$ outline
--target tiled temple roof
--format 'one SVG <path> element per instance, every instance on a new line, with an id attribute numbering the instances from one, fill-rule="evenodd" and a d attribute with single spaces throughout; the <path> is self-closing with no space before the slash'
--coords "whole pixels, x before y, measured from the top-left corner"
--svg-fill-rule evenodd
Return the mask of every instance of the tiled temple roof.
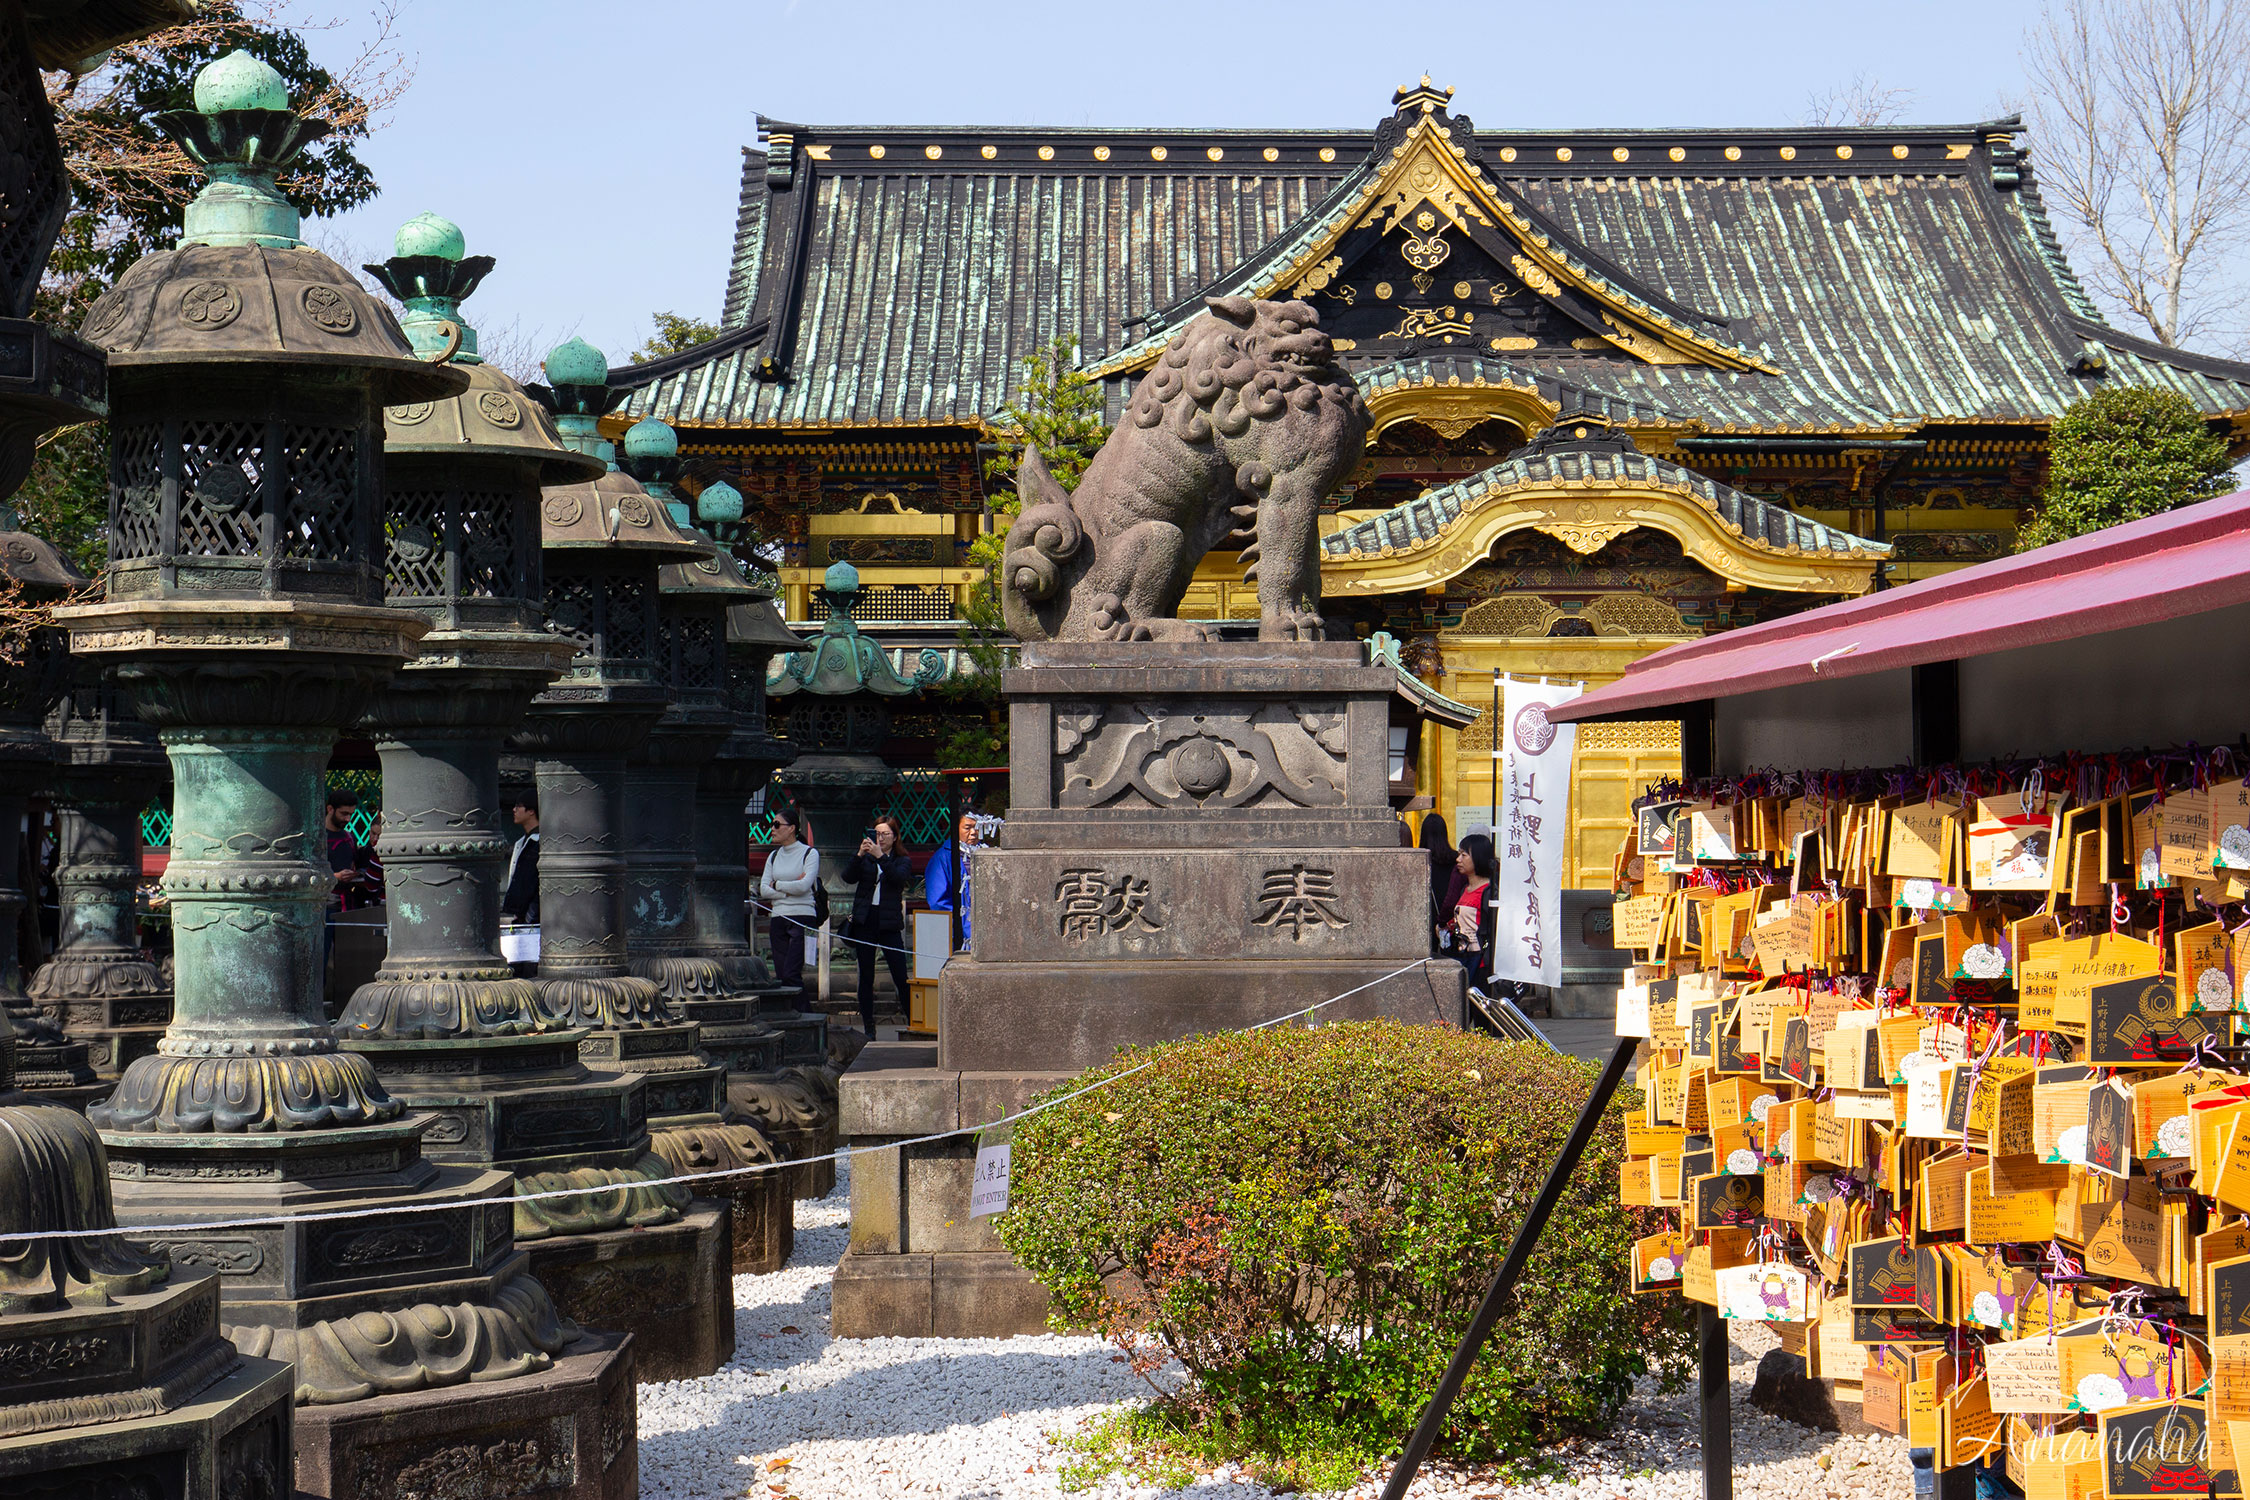
<path id="1" fill-rule="evenodd" d="M 2211 415 L 2250 413 L 2250 367 L 2163 347 L 2104 326 L 2058 250 L 2011 121 L 1959 126 L 1710 131 L 1472 132 L 1467 120 L 1441 115 L 1475 146 L 1477 169 L 1590 289 L 1721 354 L 1698 362 L 1647 363 L 1618 348 L 1510 353 L 1509 369 L 1619 402 L 1629 425 L 1659 420 L 1712 433 L 1905 433 L 1930 424 L 2047 421 L 2092 387 L 2094 362 L 2114 381 L 2174 388 Z M 767 152 L 748 152 L 723 334 L 709 344 L 611 376 L 633 390 L 626 410 L 688 428 L 977 426 L 1006 402 L 1023 357 L 1058 334 L 1075 334 L 1089 366 L 1119 357 L 1196 306 L 1201 295 L 1251 287 L 1347 220 L 1390 145 L 1365 132 L 937 129 L 790 126 L 761 120 Z M 1399 360 L 1345 354 L 1363 373 Z M 1113 409 L 1135 374 L 1113 377 Z"/>

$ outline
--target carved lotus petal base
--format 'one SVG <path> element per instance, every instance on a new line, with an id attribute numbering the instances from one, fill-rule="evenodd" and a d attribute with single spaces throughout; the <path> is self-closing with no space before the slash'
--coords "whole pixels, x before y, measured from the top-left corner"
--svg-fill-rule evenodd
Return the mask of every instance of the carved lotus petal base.
<path id="1" fill-rule="evenodd" d="M 516 1189 L 520 1195 L 567 1189 L 606 1187 L 608 1191 L 563 1198 L 519 1200 L 514 1207 L 515 1238 L 520 1242 L 675 1222 L 686 1209 L 692 1196 L 688 1185 L 651 1186 L 655 1182 L 674 1174 L 674 1168 L 653 1150 L 628 1167 L 588 1166 L 553 1172 L 518 1173 Z"/>
<path id="2" fill-rule="evenodd" d="M 169 990 L 157 965 L 134 954 L 88 955 L 57 953 L 35 973 L 27 987 L 32 998 L 39 1001 L 93 998 L 169 998 Z"/>
<path id="3" fill-rule="evenodd" d="M 350 998 L 337 1028 L 346 1039 L 414 1040 L 527 1034 L 562 1029 L 542 1006 L 540 986 L 530 980 L 513 978 L 446 979 L 403 977 L 379 971 L 375 980 L 360 987 Z"/>
<path id="4" fill-rule="evenodd" d="M 47 1104 L 0 1106 L 0 1234 L 110 1229 L 115 1225 L 106 1158 L 94 1129 L 79 1112 Z M 168 1277 L 169 1263 L 108 1235 L 17 1242 L 0 1261 L 0 1316 L 59 1308 L 65 1296 L 77 1296 L 90 1289 L 104 1298 L 140 1293 Z"/>
<path id="5" fill-rule="evenodd" d="M 711 1171 L 728 1171 L 784 1159 L 766 1135 L 750 1122 L 666 1127 L 652 1132 L 651 1147 L 678 1174 Z M 733 1179 L 716 1179 L 709 1183 L 686 1185 L 706 1196 L 729 1187 Z"/>
<path id="6" fill-rule="evenodd" d="M 790 1132 L 817 1129 L 835 1119 L 834 1107 L 826 1104 L 805 1080 L 796 1076 L 792 1070 L 776 1074 L 730 1078 L 728 1099 L 736 1110 L 764 1129 Z"/>
<path id="7" fill-rule="evenodd" d="M 732 998 L 736 991 L 724 967 L 713 960 L 695 957 L 633 957 L 629 962 L 630 974 L 655 983 L 664 999 L 673 1002 L 702 999 Z"/>
<path id="8" fill-rule="evenodd" d="M 328 1404 L 361 1400 L 373 1396 L 503 1379 L 547 1370 L 558 1352 L 578 1336 L 578 1328 L 561 1318 L 545 1290 L 533 1276 L 519 1271 L 494 1285 L 490 1305 L 420 1303 L 388 1311 L 369 1310 L 296 1328 L 230 1324 L 221 1330 L 240 1352 L 294 1363 L 298 1404 Z"/>
<path id="9" fill-rule="evenodd" d="M 300 1130 L 385 1123 L 400 1118 L 405 1108 L 385 1093 L 366 1058 L 352 1053 L 332 1051 L 284 1056 L 143 1056 L 127 1066 L 110 1098 L 87 1109 L 88 1116 L 98 1128 L 116 1133 L 222 1134 Z"/>
<path id="10" fill-rule="evenodd" d="M 839 1106 L 841 1071 L 831 1065 L 796 1065 L 783 1070 L 797 1079 L 823 1103 L 825 1116 L 833 1120 Z"/>
<path id="11" fill-rule="evenodd" d="M 542 976 L 539 982 L 541 1006 L 555 1026 L 615 1029 L 671 1024 L 656 984 L 648 979 L 626 975 L 610 976 Z"/>
<path id="12" fill-rule="evenodd" d="M 38 1010 L 23 995 L 0 996 L 0 1006 L 17 1039 L 19 1050 L 19 1069 L 22 1065 L 20 1049 L 27 1046 L 55 1046 L 63 1043 L 64 1035 L 58 1023 Z"/>

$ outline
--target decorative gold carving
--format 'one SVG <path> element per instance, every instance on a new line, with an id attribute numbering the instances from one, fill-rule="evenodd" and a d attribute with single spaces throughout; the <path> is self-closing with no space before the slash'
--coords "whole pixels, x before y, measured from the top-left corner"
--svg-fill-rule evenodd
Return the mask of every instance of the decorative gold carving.
<path id="1" fill-rule="evenodd" d="M 1594 596 L 1581 611 L 1581 615 L 1602 634 L 1643 635 L 1694 635 L 1699 633 L 1688 625 L 1676 609 L 1652 595 L 1634 592 L 1620 592 Z"/>
<path id="2" fill-rule="evenodd" d="M 1742 153 L 1739 146 L 1727 146 L 1723 153 L 1728 162 L 1739 161 Z"/>
<path id="3" fill-rule="evenodd" d="M 1465 301 L 1471 297 L 1473 289 L 1468 281 L 1457 281 L 1454 286 L 1453 291 L 1456 299 Z"/>
<path id="4" fill-rule="evenodd" d="M 1909 153 L 1909 149 L 1906 145 L 1901 144 L 1892 146 L 1891 151 L 1892 156 L 1897 159 L 1904 159 Z"/>
<path id="5" fill-rule="evenodd" d="M 1835 153 L 1840 160 L 1849 160 L 1853 154 L 1853 148 L 1848 144 L 1839 144 L 1835 149 Z"/>
<path id="6" fill-rule="evenodd" d="M 1168 148 L 1158 145 L 1150 148 L 1150 155 L 1153 160 L 1161 162 L 1168 158 Z"/>
<path id="7" fill-rule="evenodd" d="M 883 144 L 878 143 L 868 146 L 868 153 L 871 159 L 881 160 L 887 155 L 886 148 Z"/>
<path id="8" fill-rule="evenodd" d="M 1526 255 L 1518 254 L 1511 258 L 1511 267 L 1527 286 L 1544 296 L 1552 297 L 1560 294 L 1561 287 L 1553 276 Z"/>
<path id="9" fill-rule="evenodd" d="M 1675 162 L 1683 161 L 1686 155 L 1684 148 L 1677 146 L 1672 146 L 1668 152 L 1669 159 Z"/>
<path id="10" fill-rule="evenodd" d="M 1206 149 L 1207 159 L 1213 162 L 1220 162 L 1224 156 L 1223 148 L 1214 145 Z"/>
<path id="11" fill-rule="evenodd" d="M 1611 154 L 1614 161 L 1621 163 L 1628 161 L 1630 156 L 1630 150 L 1623 146 L 1614 147 Z"/>
<path id="12" fill-rule="evenodd" d="M 1330 288 L 1332 278 L 1341 270 L 1342 262 L 1341 256 L 1331 256 L 1308 271 L 1293 289 L 1293 295 L 1302 299 Z M 1348 294 L 1350 288 L 1343 288 L 1336 294 L 1343 295 Z"/>
<path id="13" fill-rule="evenodd" d="M 1949 144 L 1946 149 L 1946 159 L 1950 161 L 1965 160 L 1972 154 L 1974 144 L 1966 143 L 1960 144 Z"/>
<path id="14" fill-rule="evenodd" d="M 1635 526 L 1632 520 L 1601 523 L 1573 523 L 1550 521 L 1535 523 L 1534 529 L 1563 541 L 1571 550 L 1582 555 L 1591 555 L 1599 551 L 1611 541 Z"/>
<path id="15" fill-rule="evenodd" d="M 1386 337 L 1401 339 L 1430 337 L 1448 334 L 1470 334 L 1473 330 L 1473 316 L 1461 312 L 1454 306 L 1448 305 L 1437 309 L 1411 309 L 1406 312 L 1397 326 Z"/>
<path id="16" fill-rule="evenodd" d="M 1394 292 L 1390 283 L 1385 281 L 1377 283 L 1374 289 L 1375 296 L 1380 300 L 1389 300 Z"/>
<path id="17" fill-rule="evenodd" d="M 1542 597 L 1530 594 L 1511 593 L 1497 595 L 1478 602 L 1465 612 L 1459 625 L 1445 633 L 1451 635 L 1489 635 L 1515 637 L 1544 637 L 1555 622 L 1567 613 Z"/>
<path id="18" fill-rule="evenodd" d="M 1655 338 L 1604 310 L 1604 324 L 1617 331 L 1611 337 L 1614 344 L 1646 362 L 1655 365 L 1675 365 L 1695 363 L 1692 357 Z"/>
<path id="19" fill-rule="evenodd" d="M 997 148 L 989 143 L 980 147 L 980 155 L 987 160 L 995 159 L 997 154 Z"/>
<path id="20" fill-rule="evenodd" d="M 1778 153 L 1783 161 L 1793 161 L 1797 155 L 1796 148 L 1792 146 L 1783 146 Z"/>
<path id="21" fill-rule="evenodd" d="M 1652 720 L 1584 723 L 1578 726 L 1576 745 L 1579 750 L 1618 751 L 1677 751 L 1682 743 L 1680 722 Z"/>
<path id="22" fill-rule="evenodd" d="M 1503 162 L 1512 163 L 1517 159 L 1517 149 L 1512 146 L 1503 146 L 1499 153 Z"/>
<path id="23" fill-rule="evenodd" d="M 1334 148 L 1323 146 L 1318 153 L 1319 159 L 1324 162 L 1334 162 L 1336 154 Z"/>
<path id="24" fill-rule="evenodd" d="M 1565 146 L 1556 148 L 1555 157 L 1560 162 L 1567 162 L 1571 160 L 1573 154 L 1571 148 Z"/>
<path id="25" fill-rule="evenodd" d="M 1434 279 L 1430 273 L 1425 271 L 1417 271 L 1409 278 L 1416 289 L 1417 294 L 1426 294 Z"/>
<path id="26" fill-rule="evenodd" d="M 1265 148 L 1262 153 L 1263 159 L 1270 163 L 1278 160 L 1279 154 L 1278 149 L 1270 146 Z"/>
<path id="27" fill-rule="evenodd" d="M 1489 345 L 1493 350 L 1503 352 L 1529 350 L 1537 347 L 1537 339 L 1526 336 L 1505 336 L 1492 338 Z"/>
<path id="28" fill-rule="evenodd" d="M 1094 149 L 1094 156 L 1097 161 L 1106 161 L 1110 159 L 1112 149 L 1106 145 L 1097 145 Z"/>
<path id="29" fill-rule="evenodd" d="M 931 160 L 939 160 L 943 154 L 943 148 L 935 143 L 925 147 L 925 156 Z"/>
<path id="30" fill-rule="evenodd" d="M 1408 237 L 1400 248 L 1401 258 L 1421 272 L 1430 272 L 1449 257 L 1451 246 L 1441 232 L 1421 237 Z"/>

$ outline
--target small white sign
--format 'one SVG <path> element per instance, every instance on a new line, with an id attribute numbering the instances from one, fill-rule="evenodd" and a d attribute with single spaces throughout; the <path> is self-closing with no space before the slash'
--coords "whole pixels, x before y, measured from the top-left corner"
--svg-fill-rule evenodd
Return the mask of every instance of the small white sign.
<path id="1" fill-rule="evenodd" d="M 501 956 L 508 962 L 534 964 L 540 961 L 541 945 L 540 927 L 534 926 L 503 926 L 500 935 Z"/>
<path id="2" fill-rule="evenodd" d="M 975 1160 L 970 1195 L 970 1217 L 974 1218 L 1002 1212 L 1008 1207 L 1011 1144 L 1005 1143 L 980 1147 Z"/>

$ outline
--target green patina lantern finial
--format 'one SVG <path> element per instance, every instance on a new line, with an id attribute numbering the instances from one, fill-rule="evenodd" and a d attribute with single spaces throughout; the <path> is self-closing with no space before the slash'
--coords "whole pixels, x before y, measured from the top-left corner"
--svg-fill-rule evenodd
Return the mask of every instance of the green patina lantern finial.
<path id="1" fill-rule="evenodd" d="M 529 392 L 552 412 L 565 447 L 600 457 L 615 468 L 615 447 L 598 433 L 598 419 L 626 399 L 628 391 L 609 389 L 606 355 L 585 341 L 574 337 L 551 350 L 543 366 L 549 384 L 528 386 Z"/>
<path id="2" fill-rule="evenodd" d="M 379 264 L 365 264 L 362 268 L 405 306 L 400 324 L 418 353 L 428 356 L 443 353 L 458 340 L 451 358 L 459 363 L 481 364 L 475 328 L 461 315 L 460 302 L 474 292 L 496 263 L 491 256 L 466 256 L 465 238 L 457 225 L 435 213 L 422 213 L 401 227 L 394 240 L 394 257 Z"/>
<path id="3" fill-rule="evenodd" d="M 239 48 L 200 70 L 193 86 L 194 109 L 163 112 L 153 119 L 211 179 L 184 211 L 182 245 L 298 247 L 300 212 L 281 195 L 275 179 L 305 147 L 330 133 L 329 122 L 302 118 L 291 111 L 285 82 L 276 69 Z"/>
<path id="4" fill-rule="evenodd" d="M 667 424 L 655 417 L 647 417 L 634 424 L 624 435 L 622 469 L 642 483 L 649 493 L 663 502 L 676 525 L 684 529 L 693 525 L 689 504 L 675 487 L 681 469 L 676 432 Z"/>
<path id="5" fill-rule="evenodd" d="M 724 480 L 717 480 L 706 486 L 697 497 L 696 512 L 699 520 L 706 524 L 729 524 L 740 521 L 744 513 L 744 500 L 739 490 Z"/>

